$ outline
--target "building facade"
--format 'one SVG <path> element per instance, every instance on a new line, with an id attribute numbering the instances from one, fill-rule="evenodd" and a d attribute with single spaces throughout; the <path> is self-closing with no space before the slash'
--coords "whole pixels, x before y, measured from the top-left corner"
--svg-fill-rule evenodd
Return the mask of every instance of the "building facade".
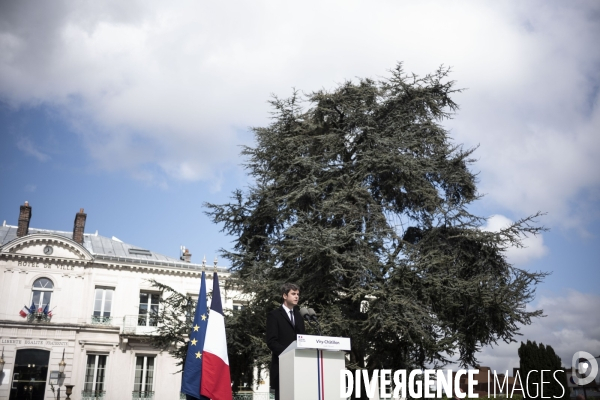
<path id="1" fill-rule="evenodd" d="M 55 399 L 60 388 L 65 399 L 66 385 L 74 385 L 70 398 L 83 400 L 100 398 L 110 400 L 151 398 L 158 399 L 179 399 L 181 377 L 175 359 L 153 347 L 145 340 L 156 325 L 156 315 L 160 306 L 160 294 L 149 282 L 151 278 L 197 299 L 202 269 L 207 270 L 207 289 L 212 290 L 212 273 L 215 268 L 222 286 L 230 275 L 226 268 L 192 263 L 187 250 L 179 260 L 125 243 L 114 237 L 110 238 L 84 232 L 86 215 L 82 209 L 76 214 L 73 233 L 29 228 L 32 209 L 26 202 L 20 209 L 18 226 L 0 226 L 0 346 L 5 364 L 0 374 L 0 399 Z M 221 286 L 223 308 L 233 309 L 234 295 Z"/>

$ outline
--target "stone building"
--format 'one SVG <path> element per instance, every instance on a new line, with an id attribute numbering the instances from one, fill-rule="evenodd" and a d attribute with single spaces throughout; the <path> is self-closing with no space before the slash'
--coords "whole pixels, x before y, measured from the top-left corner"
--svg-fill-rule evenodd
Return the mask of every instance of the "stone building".
<path id="1" fill-rule="evenodd" d="M 207 270 L 207 289 L 211 291 L 213 266 L 192 263 L 187 251 L 178 259 L 125 243 L 114 237 L 110 238 L 85 232 L 86 215 L 82 209 L 76 214 L 72 233 L 29 227 L 33 210 L 27 202 L 20 207 L 18 226 L 4 225 L 0 227 L 0 347 L 5 364 L 0 374 L 0 399 L 56 399 L 59 387 L 65 399 L 66 385 L 74 385 L 70 398 L 115 400 L 149 398 L 160 399 L 179 399 L 181 374 L 177 372 L 176 361 L 168 353 L 157 350 L 142 339 L 155 328 L 160 295 L 147 280 L 154 279 L 197 299 L 202 269 Z M 221 287 L 224 308 L 233 309 L 233 297 Z M 215 266 L 222 286 L 230 274 L 226 268 Z M 64 372 L 59 373 L 64 359 Z"/>

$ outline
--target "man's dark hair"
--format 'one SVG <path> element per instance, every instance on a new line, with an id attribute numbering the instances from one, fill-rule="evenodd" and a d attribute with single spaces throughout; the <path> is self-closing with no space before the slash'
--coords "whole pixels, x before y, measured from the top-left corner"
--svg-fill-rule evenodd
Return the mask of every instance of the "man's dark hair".
<path id="1" fill-rule="evenodd" d="M 288 294 L 291 290 L 295 290 L 299 291 L 300 290 L 299 286 L 293 283 L 287 282 L 281 286 L 280 291 L 281 296 L 285 295 L 283 294 Z"/>

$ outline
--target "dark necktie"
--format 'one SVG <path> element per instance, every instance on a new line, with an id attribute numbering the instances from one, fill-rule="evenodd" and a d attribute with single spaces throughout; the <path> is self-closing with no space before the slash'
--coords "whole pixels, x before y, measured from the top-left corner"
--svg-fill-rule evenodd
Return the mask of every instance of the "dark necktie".
<path id="1" fill-rule="evenodd" d="M 290 314 L 290 319 L 293 326 L 295 326 L 294 316 L 293 315 L 293 311 L 290 310 L 289 312 Z"/>

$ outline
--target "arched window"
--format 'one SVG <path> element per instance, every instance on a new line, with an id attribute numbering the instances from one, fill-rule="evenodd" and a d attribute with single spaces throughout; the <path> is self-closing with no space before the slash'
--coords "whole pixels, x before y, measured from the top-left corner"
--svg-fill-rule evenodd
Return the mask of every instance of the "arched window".
<path id="1" fill-rule="evenodd" d="M 33 284 L 32 289 L 32 304 L 35 310 L 40 309 L 40 307 L 43 311 L 45 307 L 50 304 L 53 288 L 53 282 L 46 278 L 41 278 L 36 280 Z"/>

